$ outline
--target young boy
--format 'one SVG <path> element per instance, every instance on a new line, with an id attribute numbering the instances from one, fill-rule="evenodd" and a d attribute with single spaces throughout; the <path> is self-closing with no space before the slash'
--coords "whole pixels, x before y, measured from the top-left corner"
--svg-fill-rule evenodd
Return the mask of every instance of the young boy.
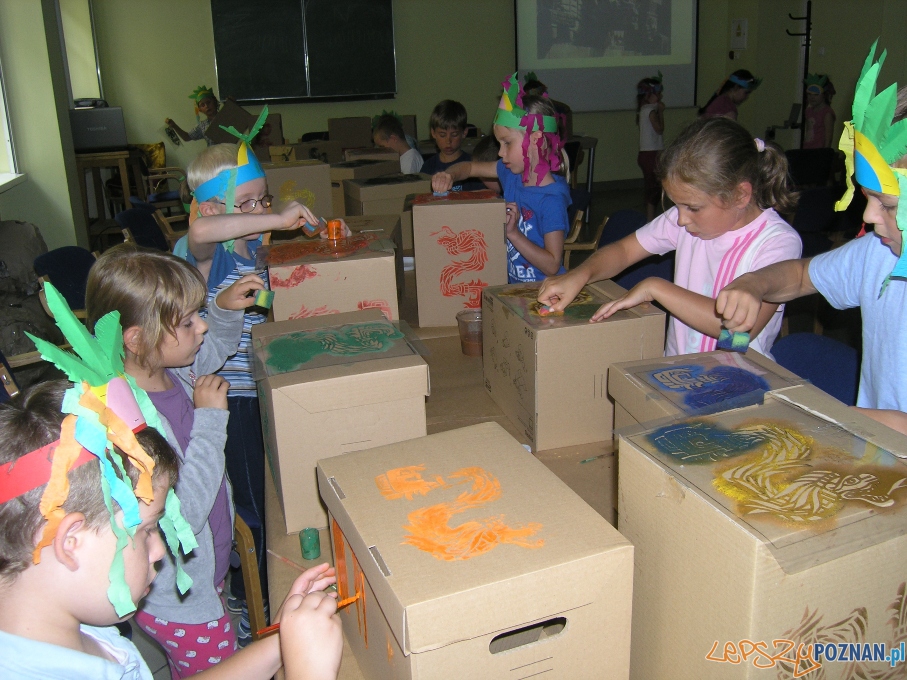
<path id="1" fill-rule="evenodd" d="M 860 306 L 863 320 L 863 354 L 857 406 L 870 409 L 869 415 L 903 431 L 907 408 L 907 354 L 899 346 L 907 325 L 904 311 L 907 307 L 907 260 L 904 256 L 904 231 L 907 226 L 907 203 L 898 201 L 907 191 L 907 144 L 903 142 L 907 124 L 907 87 L 898 92 L 896 83 L 874 97 L 875 84 L 883 57 L 874 65 L 875 42 L 857 84 L 852 121 L 846 123 L 840 146 L 868 201 L 863 217 L 865 222 L 874 224 L 874 234 L 862 236 L 839 248 L 807 260 L 789 260 L 739 277 L 721 291 L 716 299 L 716 310 L 729 331 L 748 331 L 753 325 L 763 300 L 774 303 L 784 302 L 819 291 L 836 309 Z M 835 208 L 840 210 L 849 205 L 853 192 L 848 173 L 848 191 Z"/>
<path id="2" fill-rule="evenodd" d="M 410 147 L 399 119 L 394 114 L 383 114 L 378 119 L 373 129 L 373 141 L 376 146 L 393 150 L 400 154 L 400 165 L 402 174 L 419 173 L 423 166 L 423 158 L 417 149 Z"/>
<path id="3" fill-rule="evenodd" d="M 126 620 L 152 586 L 156 573 L 155 565 L 166 553 L 158 524 L 169 539 L 177 540 L 171 527 L 181 519 L 172 489 L 178 477 L 178 459 L 164 437 L 151 426 L 140 430 L 128 444 L 119 438 L 130 430 L 107 430 L 108 439 L 120 441 L 129 455 L 114 447 L 108 455 L 117 460 L 102 470 L 98 457 L 82 448 L 79 441 L 92 426 L 81 429 L 77 415 L 61 413 L 67 389 L 82 390 L 63 380 L 28 388 L 0 408 L 0 678 L 123 678 L 150 680 L 151 672 L 132 642 L 120 636 L 113 624 Z M 334 581 L 333 570 L 325 564 L 305 572 L 295 583 L 288 598 L 295 607 L 302 596 L 310 625 L 294 625 L 232 657 L 213 670 L 222 677 L 270 678 L 281 666 L 280 641 L 289 648 L 292 641 L 277 639 L 289 634 L 309 650 L 305 668 L 318 674 L 304 677 L 335 678 L 339 664 L 342 639 L 334 601 L 318 591 Z M 119 418 L 139 409 L 134 398 L 107 390 L 107 408 Z M 138 506 L 132 523 L 120 503 Z M 121 484 L 114 492 L 109 491 L 111 482 Z"/>
<path id="4" fill-rule="evenodd" d="M 205 140 L 209 147 L 214 143 L 204 135 L 219 109 L 219 103 L 212 89 L 204 85 L 199 85 L 189 97 L 195 101 L 195 111 L 198 124 L 191 130 L 187 132 L 182 129 L 170 118 L 165 119 L 166 124 L 174 130 L 183 141 Z M 200 114 L 204 114 L 205 118 L 201 119 Z"/>
<path id="5" fill-rule="evenodd" d="M 433 110 L 429 120 L 431 136 L 438 149 L 438 153 L 426 160 L 422 168 L 422 172 L 431 175 L 444 170 L 455 163 L 473 160 L 471 156 L 460 149 L 466 134 L 467 112 L 461 103 L 451 100 L 443 100 Z M 458 182 L 452 186 L 451 191 L 464 191 L 464 183 Z M 474 188 L 482 188 L 469 186 L 467 190 Z"/>

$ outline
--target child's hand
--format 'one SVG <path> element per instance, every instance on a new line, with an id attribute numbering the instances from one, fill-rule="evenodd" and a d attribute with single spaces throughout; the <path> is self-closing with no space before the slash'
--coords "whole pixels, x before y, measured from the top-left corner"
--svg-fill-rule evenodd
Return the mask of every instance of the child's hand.
<path id="1" fill-rule="evenodd" d="M 583 279 L 575 270 L 563 275 L 548 277 L 543 281 L 538 294 L 538 301 L 552 309 L 552 311 L 561 312 L 573 301 L 588 281 Z"/>
<path id="2" fill-rule="evenodd" d="M 510 202 L 506 204 L 505 221 L 505 235 L 509 240 L 511 236 L 519 233 L 518 224 L 519 209 L 516 203 Z"/>
<path id="3" fill-rule="evenodd" d="M 733 281 L 719 292 L 715 305 L 716 313 L 722 318 L 724 327 L 731 332 L 747 332 L 755 326 L 762 303 L 762 289 L 756 285 L 756 280 L 749 274 L 744 274 Z"/>
<path id="4" fill-rule="evenodd" d="M 611 316 L 618 311 L 634 307 L 640 304 L 653 301 L 655 297 L 652 289 L 659 279 L 647 278 L 632 288 L 623 296 L 601 306 L 593 315 L 590 319 L 590 323 L 599 322 Z"/>
<path id="5" fill-rule="evenodd" d="M 336 613 L 337 604 L 334 598 L 322 592 L 312 592 L 306 595 L 295 594 L 288 596 L 283 606 L 283 615 L 280 622 L 280 646 L 285 675 L 288 680 L 335 680 L 339 671 L 343 646 L 342 628 L 340 620 Z"/>
<path id="6" fill-rule="evenodd" d="M 263 282 L 259 276 L 255 274 L 246 274 L 220 293 L 216 299 L 216 303 L 221 309 L 234 311 L 246 309 L 254 305 L 256 292 L 266 289 Z"/>
<path id="7" fill-rule="evenodd" d="M 168 126 L 172 127 L 174 124 L 173 120 L 170 118 L 165 118 L 165 122 Z"/>
<path id="8" fill-rule="evenodd" d="M 453 185 L 452 177 L 448 172 L 441 171 L 432 176 L 432 188 L 433 192 L 442 193 L 450 191 Z"/>
<path id="9" fill-rule="evenodd" d="M 201 376 L 196 382 L 194 388 L 194 404 L 195 408 L 214 408 L 226 410 L 228 408 L 227 403 L 227 393 L 230 383 L 218 375 L 210 374 Z"/>
<path id="10" fill-rule="evenodd" d="M 282 224 L 278 229 L 281 230 L 291 230 L 303 227 L 307 224 L 317 226 L 321 223 L 308 208 L 295 201 L 290 201 L 281 212 Z"/>

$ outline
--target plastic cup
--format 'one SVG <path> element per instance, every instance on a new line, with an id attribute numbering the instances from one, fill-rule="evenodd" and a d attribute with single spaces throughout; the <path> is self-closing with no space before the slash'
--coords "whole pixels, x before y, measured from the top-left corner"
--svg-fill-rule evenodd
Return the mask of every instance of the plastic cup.
<path id="1" fill-rule="evenodd" d="M 481 310 L 462 310 L 456 315 L 461 343 L 461 349 L 463 353 L 468 356 L 482 356 L 483 345 L 482 344 L 482 314 Z"/>
<path id="2" fill-rule="evenodd" d="M 327 238 L 331 241 L 338 241 L 344 237 L 343 224 L 341 220 L 329 220 L 327 223 Z"/>
<path id="3" fill-rule="evenodd" d="M 306 528 L 299 534 L 300 538 L 302 557 L 307 560 L 319 559 L 321 553 L 320 546 L 320 539 L 318 530 L 314 528 Z"/>

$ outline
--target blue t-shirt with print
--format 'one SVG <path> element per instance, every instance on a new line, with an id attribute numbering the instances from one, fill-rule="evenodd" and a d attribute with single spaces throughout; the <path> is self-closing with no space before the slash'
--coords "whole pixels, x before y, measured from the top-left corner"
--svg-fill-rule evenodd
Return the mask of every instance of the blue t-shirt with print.
<path id="1" fill-rule="evenodd" d="M 462 152 L 458 158 L 448 163 L 441 162 L 440 158 L 440 154 L 435 154 L 426 159 L 420 172 L 424 174 L 434 175 L 439 172 L 447 170 L 451 166 L 459 163 L 471 161 L 471 157 L 469 153 Z M 484 189 L 486 187 L 480 181 L 474 180 L 465 180 L 454 184 L 451 188 L 451 191 L 471 191 Z"/>
<path id="2" fill-rule="evenodd" d="M 567 209 L 572 202 L 567 182 L 561 175 L 553 175 L 554 182 L 545 186 L 523 186 L 521 175 L 512 172 L 499 160 L 497 166 L 497 174 L 502 186 L 505 201 L 516 203 L 519 210 L 519 219 L 518 226 L 521 233 L 533 243 L 544 249 L 544 234 L 563 230 L 565 237 L 569 231 Z M 507 240 L 508 260 L 508 283 L 540 281 L 546 278 L 545 274 L 529 263 L 523 255 Z M 557 274 L 565 273 L 565 268 L 561 265 Z"/>

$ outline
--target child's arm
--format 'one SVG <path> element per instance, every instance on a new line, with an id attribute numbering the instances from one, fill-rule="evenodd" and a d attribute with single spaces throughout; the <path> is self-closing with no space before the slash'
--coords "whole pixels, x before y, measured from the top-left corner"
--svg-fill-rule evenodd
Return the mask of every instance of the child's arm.
<path id="1" fill-rule="evenodd" d="M 334 569 L 325 563 L 306 571 L 295 580 L 281 609 L 273 619 L 281 624 L 280 632 L 255 642 L 197 676 L 203 680 L 235 679 L 268 680 L 281 668 L 281 649 L 292 648 L 292 662 L 288 659 L 287 680 L 333 680 L 338 674 L 342 649 L 342 637 L 339 618 L 335 616 L 337 602 L 330 596 L 307 600 L 313 594 L 317 595 L 336 580 Z M 301 607 L 307 608 L 304 612 L 296 612 Z"/>
<path id="2" fill-rule="evenodd" d="M 663 279 L 652 277 L 644 280 L 635 286 L 624 296 L 602 306 L 591 318 L 592 322 L 600 321 L 609 317 L 619 310 L 630 308 L 642 303 L 656 301 L 672 315 L 694 330 L 714 338 L 719 336 L 722 326 L 721 319 L 716 313 L 715 301 L 711 298 L 695 293 Z M 751 338 L 756 336 L 770 320 L 778 308 L 777 304 L 762 303 L 758 311 L 755 322 L 749 331 Z"/>
<path id="3" fill-rule="evenodd" d="M 716 312 L 724 321 L 724 325 L 730 332 L 747 332 L 756 326 L 763 300 L 780 303 L 817 292 L 809 276 L 809 265 L 812 259 L 799 259 L 783 261 L 743 275 L 734 280 L 720 291 L 715 303 Z"/>
<path id="4" fill-rule="evenodd" d="M 621 240 L 599 249 L 580 265 L 563 275 L 548 278 L 543 282 L 537 300 L 557 311 L 563 311 L 582 289 L 588 283 L 611 278 L 633 264 L 652 255 L 641 246 L 635 234 L 631 234 Z"/>
<path id="5" fill-rule="evenodd" d="M 179 137 L 184 141 L 193 141 L 187 132 L 180 128 L 171 118 L 166 118 L 165 123 L 174 130 Z"/>
<path id="6" fill-rule="evenodd" d="M 907 435 L 907 413 L 890 409 L 874 409 L 858 407 L 853 407 L 858 411 L 871 418 L 903 434 Z"/>
<path id="7" fill-rule="evenodd" d="M 505 236 L 523 257 L 547 276 L 553 276 L 559 272 L 563 258 L 564 232 L 560 230 L 552 231 L 544 234 L 544 247 L 540 247 L 525 236 L 518 228 L 519 209 L 516 203 L 508 203 L 506 210 Z"/>
<path id="8" fill-rule="evenodd" d="M 254 292 L 264 289 L 264 284 L 257 275 L 247 274 L 222 291 L 208 307 L 207 321 L 209 328 L 204 341 L 191 367 L 175 370 L 185 377 L 191 371 L 195 376 L 213 373 L 220 369 L 228 358 L 236 353 L 242 335 L 244 318 L 243 310 L 254 302 Z"/>
<path id="9" fill-rule="evenodd" d="M 665 105 L 663 101 L 659 101 L 655 109 L 649 112 L 649 119 L 655 132 L 658 134 L 663 134 L 664 128 L 664 123 L 663 112 L 665 108 Z"/>
<path id="10" fill-rule="evenodd" d="M 195 219 L 189 229 L 188 238 L 188 248 L 199 265 L 212 260 L 218 243 L 259 233 L 276 230 L 290 230 L 302 227 L 306 223 L 314 226 L 320 223 L 308 208 L 293 200 L 279 213 L 242 213 L 238 212 L 229 214 L 204 215 Z"/>
<path id="11" fill-rule="evenodd" d="M 435 174 L 432 178 L 432 191 L 437 192 L 443 192 L 450 191 L 453 185 L 471 177 L 497 179 L 497 162 L 465 161 L 451 166 L 446 170 Z"/>

